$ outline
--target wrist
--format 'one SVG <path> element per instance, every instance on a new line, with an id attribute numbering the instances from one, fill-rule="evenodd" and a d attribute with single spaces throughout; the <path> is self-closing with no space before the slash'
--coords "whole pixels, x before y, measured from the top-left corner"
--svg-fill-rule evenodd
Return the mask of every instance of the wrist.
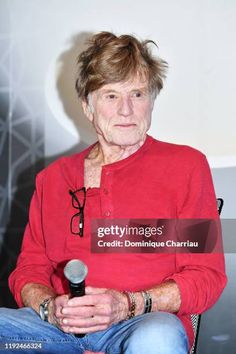
<path id="1" fill-rule="evenodd" d="M 141 292 L 135 292 L 136 306 L 135 316 L 136 315 L 140 315 L 144 313 L 144 303 L 143 298 Z"/>
<path id="2" fill-rule="evenodd" d="M 50 302 L 48 308 L 48 322 L 53 325 L 57 325 L 57 323 L 55 319 L 55 296 Z"/>
<path id="3" fill-rule="evenodd" d="M 54 296 L 52 296 L 45 299 L 40 303 L 39 308 L 39 312 L 40 318 L 44 321 L 52 323 L 51 322 L 53 316 L 52 315 L 54 311 Z"/>

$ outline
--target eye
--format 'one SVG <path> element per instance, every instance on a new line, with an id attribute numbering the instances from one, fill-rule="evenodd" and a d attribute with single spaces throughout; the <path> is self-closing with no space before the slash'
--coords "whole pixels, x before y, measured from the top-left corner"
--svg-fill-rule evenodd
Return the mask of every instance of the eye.
<path id="1" fill-rule="evenodd" d="M 137 98 L 141 98 L 143 95 L 144 94 L 140 91 L 137 91 L 133 92 L 133 97 Z"/>
<path id="2" fill-rule="evenodd" d="M 109 100 L 113 100 L 116 99 L 117 96 L 116 95 L 111 93 L 112 94 L 108 94 L 104 97 Z"/>

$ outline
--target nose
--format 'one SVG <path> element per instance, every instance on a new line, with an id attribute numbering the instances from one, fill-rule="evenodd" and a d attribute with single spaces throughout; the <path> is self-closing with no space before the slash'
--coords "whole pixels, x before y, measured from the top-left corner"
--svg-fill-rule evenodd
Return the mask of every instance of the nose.
<path id="1" fill-rule="evenodd" d="M 118 110 L 118 114 L 119 114 L 126 117 L 130 116 L 133 112 L 133 105 L 132 101 L 130 97 L 122 97 L 120 100 Z"/>

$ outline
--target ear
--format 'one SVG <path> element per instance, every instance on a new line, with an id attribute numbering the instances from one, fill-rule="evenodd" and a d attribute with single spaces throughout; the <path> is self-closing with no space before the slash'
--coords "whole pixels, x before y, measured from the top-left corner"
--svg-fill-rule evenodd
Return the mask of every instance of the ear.
<path id="1" fill-rule="evenodd" d="M 91 110 L 91 108 L 87 101 L 83 100 L 82 101 L 82 105 L 83 111 L 86 117 L 92 122 L 93 120 L 93 114 Z"/>

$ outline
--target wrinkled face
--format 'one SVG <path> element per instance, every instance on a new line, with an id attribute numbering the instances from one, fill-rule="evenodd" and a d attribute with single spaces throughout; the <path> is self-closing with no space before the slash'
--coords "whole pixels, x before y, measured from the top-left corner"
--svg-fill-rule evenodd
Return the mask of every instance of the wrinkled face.
<path id="1" fill-rule="evenodd" d="M 84 112 L 88 118 L 93 124 L 96 130 L 100 142 L 104 141 L 109 144 L 113 145 L 126 146 L 134 145 L 144 140 L 151 123 L 151 115 L 153 107 L 153 99 L 148 87 L 148 82 L 137 77 L 134 80 L 125 82 L 108 84 L 93 92 L 89 96 L 89 104 L 83 103 Z"/>

